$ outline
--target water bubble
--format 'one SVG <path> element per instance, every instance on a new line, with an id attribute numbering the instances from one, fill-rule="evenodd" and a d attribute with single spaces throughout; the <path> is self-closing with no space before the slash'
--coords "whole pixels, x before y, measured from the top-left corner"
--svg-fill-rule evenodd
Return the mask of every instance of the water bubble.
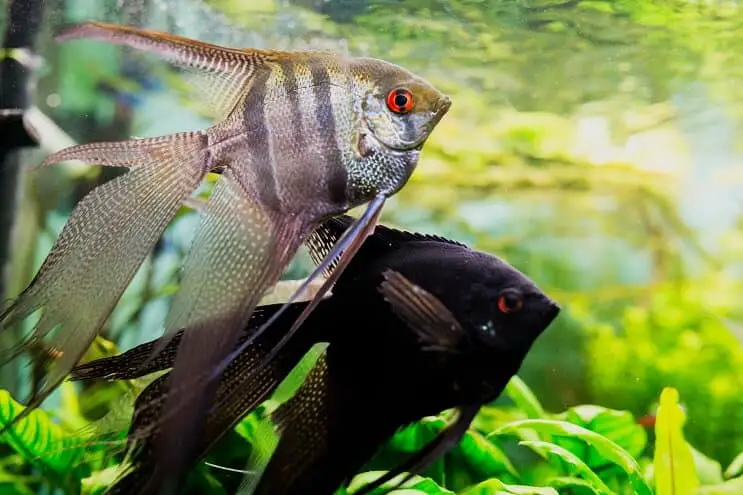
<path id="1" fill-rule="evenodd" d="M 46 103 L 49 107 L 54 108 L 58 107 L 61 104 L 62 100 L 60 95 L 56 93 L 53 93 L 48 95 L 46 99 Z"/>

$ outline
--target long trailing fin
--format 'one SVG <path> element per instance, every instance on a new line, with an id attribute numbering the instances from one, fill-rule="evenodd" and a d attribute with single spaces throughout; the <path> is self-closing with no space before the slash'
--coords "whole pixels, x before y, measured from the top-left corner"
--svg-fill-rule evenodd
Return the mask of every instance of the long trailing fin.
<path id="1" fill-rule="evenodd" d="M 100 142 L 74 145 L 62 149 L 46 157 L 40 164 L 39 168 L 66 161 L 77 160 L 87 163 L 107 166 L 124 167 L 133 167 L 145 164 L 157 158 L 158 154 L 168 154 L 168 150 L 173 147 L 174 142 L 191 140 L 201 135 L 200 133 L 181 133 L 181 134 L 114 142 Z"/>
<path id="2" fill-rule="evenodd" d="M 164 344 L 160 338 L 137 346 L 119 355 L 102 358 L 80 364 L 71 369 L 71 380 L 76 381 L 95 379 L 117 380 L 139 378 L 149 374 L 167 369 L 173 366 L 176 351 L 183 333 L 182 330 L 175 333 L 169 343 Z M 249 328 L 254 328 L 254 321 L 266 321 L 260 318 L 264 310 L 271 314 L 280 307 L 304 280 L 287 280 L 278 282 L 272 292 L 264 296 L 253 314 L 256 319 L 251 319 Z M 311 285 L 306 296 L 299 297 L 295 304 L 308 301 L 317 291 L 324 278 Z M 242 333 L 238 342 L 242 343 L 247 338 L 248 334 Z M 332 296 L 329 291 L 324 298 Z M 156 348 L 162 349 L 158 352 L 154 352 Z"/>
<path id="3" fill-rule="evenodd" d="M 170 391 L 160 417 L 162 434 L 158 436 L 156 448 L 159 467 L 164 469 L 162 479 L 179 483 L 184 473 L 184 464 L 192 452 L 204 423 L 204 414 L 210 407 L 218 383 L 213 373 L 205 380 L 204 375 L 222 363 L 235 347 L 238 337 L 266 290 L 273 286 L 301 244 L 306 227 L 303 219 L 278 215 L 262 207 L 242 185 L 248 183 L 229 167 L 219 178 L 203 212 L 192 246 L 185 261 L 180 289 L 175 297 L 166 321 L 164 337 L 153 352 L 158 353 L 179 330 L 184 330 L 169 379 Z M 221 331 L 215 334 L 212 330 L 217 320 Z M 184 438 L 183 431 L 192 432 Z"/>
<path id="4" fill-rule="evenodd" d="M 376 226 L 386 199 L 384 196 L 379 196 L 369 203 L 367 209 L 356 224 L 349 229 L 349 241 L 347 246 L 340 246 L 341 252 L 337 263 L 327 278 L 289 330 L 286 335 L 269 356 L 276 355 L 295 333 L 321 300 L 325 293 L 331 289 L 367 238 L 372 234 Z"/>
<path id="5" fill-rule="evenodd" d="M 304 484 L 301 476 L 306 473 L 317 473 L 316 469 L 307 469 L 314 463 L 328 459 L 330 436 L 333 428 L 343 431 L 345 426 L 338 415 L 344 412 L 345 401 L 350 400 L 350 396 L 344 394 L 344 388 L 333 373 L 326 350 L 320 357 L 296 393 L 286 402 L 271 414 L 279 439 L 277 446 L 266 463 L 263 457 L 249 459 L 248 469 L 259 471 L 259 476 L 245 477 L 237 493 L 242 495 L 251 494 L 267 495 L 274 493 L 304 493 L 294 487 L 295 483 Z M 325 471 L 335 469 L 331 462 L 322 467 Z M 322 494 L 325 487 L 313 486 L 316 491 Z"/>
<path id="6" fill-rule="evenodd" d="M 373 228 L 387 197 L 379 196 L 370 202 L 363 215 L 358 218 L 345 232 L 338 241 L 333 249 L 305 280 L 305 281 L 281 308 L 248 339 L 229 355 L 214 371 L 212 376 L 216 376 L 223 371 L 227 364 L 245 349 L 279 317 L 312 282 L 326 272 L 328 268 L 346 249 L 353 247 L 356 252 L 362 243 L 354 244 L 360 234 L 368 235 L 370 226 Z M 264 366 L 270 362 L 287 343 L 296 331 L 298 327 L 293 326 L 290 330 L 262 361 L 259 367 Z M 322 288 L 315 293 L 314 299 L 322 297 L 324 293 Z M 329 286 L 328 282 L 335 279 L 328 278 L 323 286 Z M 337 273 L 336 269 L 330 274 Z"/>
<path id="7" fill-rule="evenodd" d="M 216 366 L 210 376 L 209 381 L 222 374 L 231 362 L 235 359 L 281 317 L 287 309 L 291 307 L 297 297 L 303 293 L 312 282 L 322 275 L 331 261 L 336 258 L 348 247 L 353 247 L 355 252 L 360 244 L 354 244 L 360 233 L 364 234 L 361 241 L 365 238 L 369 230 L 369 225 L 373 228 L 386 198 L 380 195 L 369 204 L 365 212 L 344 234 L 324 262 L 320 264 L 281 308 L 275 313 L 248 338 Z M 250 378 L 271 364 L 281 350 L 288 345 L 298 326 L 293 326 L 260 362 L 247 373 L 246 380 Z M 167 442 L 163 442 L 163 456 L 165 456 L 169 445 L 176 441 L 178 433 L 176 429 L 170 427 L 176 421 L 169 421 L 166 426 L 172 431 L 173 439 Z M 315 295 L 313 301 L 317 304 L 329 287 L 329 278 Z M 194 351 L 202 354 L 204 348 L 194 346 Z M 306 306 L 302 314 L 306 317 L 309 313 Z M 237 393 L 237 389 L 223 400 L 231 400 L 230 395 Z M 291 247 L 295 252 L 299 245 Z M 194 368 L 187 369 L 182 372 L 187 373 Z M 209 369 L 211 368 L 197 367 L 194 369 Z M 207 404 L 201 404 L 200 408 L 205 408 Z M 174 372 L 179 371 L 176 365 Z M 179 350 L 178 358 L 182 357 Z M 165 412 L 169 417 L 172 413 Z M 334 270 L 331 276 L 338 270 Z M 207 383 L 207 387 L 212 386 Z M 197 407 L 192 404 L 192 408 Z"/>
<path id="8" fill-rule="evenodd" d="M 125 46 L 155 54 L 174 65 L 185 70 L 187 79 L 183 88 L 199 101 L 206 100 L 206 104 L 199 108 L 212 109 L 213 118 L 224 119 L 236 105 L 249 86 L 252 79 L 257 70 L 281 56 L 281 52 L 256 49 L 238 49 L 220 46 L 164 32 L 98 22 L 86 22 L 65 29 L 54 38 L 59 42 L 76 39 L 91 39 Z"/>
<path id="9" fill-rule="evenodd" d="M 119 380 L 140 378 L 149 374 L 170 368 L 174 360 L 178 344 L 182 335 L 182 331 L 173 337 L 171 341 L 164 347 L 162 351 L 152 358 L 152 354 L 160 339 L 141 344 L 121 354 L 94 360 L 77 365 L 71 369 L 71 381 L 78 381 L 96 379 Z"/>
<path id="10" fill-rule="evenodd" d="M 77 365 L 71 369 L 71 380 L 76 381 L 95 379 L 120 380 L 137 378 L 172 367 L 178 345 L 183 334 L 182 330 L 177 332 L 167 344 L 158 339 L 139 345 L 119 355 L 98 359 Z M 296 291 L 297 287 L 303 283 L 305 279 L 279 281 L 273 290 L 262 298 L 253 315 L 249 328 L 254 327 L 254 321 L 265 321 L 260 319 L 263 311 L 272 313 Z M 318 290 L 324 279 L 319 279 L 309 287 L 308 294 L 298 297 L 296 303 L 309 301 Z M 242 333 L 239 342 L 243 342 L 247 337 L 247 333 Z M 323 299 L 333 295 L 329 291 Z M 162 349 L 154 354 L 156 348 Z"/>
<path id="11" fill-rule="evenodd" d="M 199 132 L 187 132 L 159 138 L 76 146 L 52 155 L 47 161 L 78 159 L 88 162 L 99 162 L 105 165 L 130 167 L 128 172 L 94 189 L 76 205 L 52 249 L 31 283 L 0 317 L 0 328 L 6 329 L 38 311 L 41 315 L 31 334 L 21 343 L 3 353 L 2 360 L 6 362 L 20 354 L 24 349 L 41 344 L 47 355 L 49 371 L 39 391 L 29 399 L 26 411 L 30 411 L 41 403 L 66 376 L 92 342 L 138 269 L 184 201 L 198 186 L 206 172 L 208 157 L 205 135 Z"/>
<path id="12" fill-rule="evenodd" d="M 425 446 L 397 467 L 389 471 L 374 481 L 355 491 L 350 495 L 364 495 L 370 493 L 403 473 L 409 473 L 398 483 L 399 487 L 417 474 L 424 472 L 434 462 L 459 442 L 464 435 L 480 409 L 480 404 L 460 407 L 458 416 L 454 424 L 448 427 Z"/>
<path id="13" fill-rule="evenodd" d="M 383 273 L 384 280 L 380 286 L 379 291 L 391 306 L 393 310 L 419 338 L 424 345 L 422 349 L 456 353 L 461 352 L 461 344 L 466 335 L 460 324 L 444 304 L 424 289 L 414 284 L 398 272 L 386 269 Z"/>
<path id="14" fill-rule="evenodd" d="M 254 409 L 268 397 L 289 373 L 311 346 L 311 340 L 300 342 L 250 380 L 246 380 L 246 371 L 252 369 L 260 358 L 280 337 L 285 329 L 302 308 L 301 302 L 294 307 L 252 346 L 231 363 L 221 378 L 216 395 L 215 406 L 208 412 L 204 434 L 198 441 L 198 447 L 187 461 L 192 465 L 209 450 L 222 436 L 239 422 L 241 418 Z M 158 437 L 161 433 L 161 411 L 170 391 L 168 376 L 164 375 L 151 383 L 137 400 L 132 426 L 128 435 L 130 444 L 138 446 L 132 460 L 135 468 L 113 488 L 113 493 L 153 493 L 162 481 L 162 473 L 156 465 L 155 448 Z M 275 305 L 263 312 L 255 313 L 248 328 L 244 329 L 243 335 L 247 336 L 251 330 L 266 320 L 271 312 L 278 309 L 280 305 Z M 219 323 L 214 323 L 213 333 L 220 333 Z M 238 394 L 230 394 L 234 389 L 240 389 Z M 228 395 L 231 400 L 224 400 Z"/>

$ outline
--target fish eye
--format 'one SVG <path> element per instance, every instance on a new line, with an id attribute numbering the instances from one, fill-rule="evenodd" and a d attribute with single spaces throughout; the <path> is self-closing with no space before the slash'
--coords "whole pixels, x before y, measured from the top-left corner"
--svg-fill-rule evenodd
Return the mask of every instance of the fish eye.
<path id="1" fill-rule="evenodd" d="M 403 114 L 409 113 L 412 109 L 414 105 L 414 99 L 412 94 L 409 90 L 402 88 L 396 88 L 389 92 L 386 100 L 388 108 L 394 113 Z"/>
<path id="2" fill-rule="evenodd" d="M 514 289 L 505 289 L 500 294 L 497 300 L 497 306 L 500 312 L 507 314 L 511 313 L 515 313 L 521 310 L 523 306 L 523 298 L 521 293 Z"/>

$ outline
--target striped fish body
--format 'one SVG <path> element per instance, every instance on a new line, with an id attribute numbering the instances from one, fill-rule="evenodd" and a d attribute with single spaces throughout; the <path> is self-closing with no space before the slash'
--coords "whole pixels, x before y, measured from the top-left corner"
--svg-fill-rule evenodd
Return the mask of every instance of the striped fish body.
<path id="1" fill-rule="evenodd" d="M 416 138 L 411 141 L 407 136 L 428 135 L 428 131 L 448 109 L 449 101 L 426 83 L 401 67 L 375 59 L 351 59 L 324 52 L 299 52 L 277 56 L 277 60 L 256 67 L 243 96 L 226 119 L 208 130 L 209 148 L 215 163 L 239 163 L 245 168 L 240 171 L 248 176 L 247 185 L 258 202 L 270 210 L 292 215 L 309 214 L 314 219 L 343 212 L 368 201 L 380 193 L 393 194 L 405 184 L 415 168 L 424 139 Z M 395 149 L 395 137 L 388 139 L 391 145 L 387 145 L 374 135 L 374 125 L 385 126 L 378 102 L 397 88 L 414 89 L 421 98 L 435 101 L 426 111 L 422 123 L 412 120 L 401 125 L 403 136 L 397 140 L 409 139 L 400 149 Z"/>

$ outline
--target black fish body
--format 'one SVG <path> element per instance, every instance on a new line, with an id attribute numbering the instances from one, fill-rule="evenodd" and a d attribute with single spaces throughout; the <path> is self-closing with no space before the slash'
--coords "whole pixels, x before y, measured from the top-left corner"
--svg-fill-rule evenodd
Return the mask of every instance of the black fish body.
<path id="1" fill-rule="evenodd" d="M 329 342 L 327 349 L 296 394 L 273 414 L 281 435 L 279 443 L 254 491 L 258 494 L 329 494 L 355 474 L 396 430 L 424 416 L 465 405 L 481 405 L 494 399 L 516 372 L 533 342 L 557 315 L 559 307 L 518 271 L 495 257 L 439 237 L 403 232 L 377 225 L 376 232 L 368 238 L 334 286 L 332 297 L 322 301 L 311 313 L 292 342 L 267 371 L 259 368 L 256 376 L 245 378 L 262 350 L 272 347 L 306 303 L 293 304 L 289 318 L 281 317 L 258 341 L 232 362 L 221 383 L 217 398 L 244 396 L 251 398 L 209 415 L 201 456 L 225 431 L 266 398 L 314 342 Z M 410 316 L 402 317 L 392 293 L 380 294 L 380 286 L 390 282 L 390 272 L 420 288 L 439 301 L 455 320 L 450 333 L 433 342 L 412 328 Z M 137 376 L 136 355 L 148 357 L 150 342 L 121 356 L 79 366 L 74 373 L 81 378 L 101 377 L 126 378 Z M 307 243 L 315 260 L 321 259 L 351 222 L 350 216 L 326 221 Z M 251 322 L 253 328 L 282 305 L 264 306 Z M 502 313 L 504 294 L 522 306 L 511 314 Z M 138 409 L 167 390 L 144 391 Z M 136 487 L 136 472 L 117 486 L 114 493 L 124 493 L 118 486 Z M 151 459 L 145 455 L 139 458 L 143 470 L 151 469 Z M 164 369 L 171 365 L 166 358 L 154 368 Z M 274 374 L 266 387 L 266 373 Z M 139 431 L 136 423 L 129 436 Z"/>
<path id="2" fill-rule="evenodd" d="M 282 494 L 330 494 L 357 472 L 398 429 L 425 416 L 467 404 L 484 404 L 495 399 L 518 369 L 535 339 L 557 315 L 558 307 L 521 274 L 495 257 L 438 238 L 414 237 L 378 226 L 376 235 L 368 239 L 357 263 L 364 263 L 363 269 L 352 270 L 334 287 L 334 296 L 317 310 L 318 317 L 332 319 L 334 325 L 316 330 L 327 334 L 322 338 L 330 343 L 326 353 L 295 396 L 275 413 L 277 422 L 284 427 L 278 446 L 255 490 L 255 495 Z M 442 301 L 468 331 L 469 337 L 462 352 L 436 352 L 422 349 L 417 336 L 378 293 L 386 270 L 395 271 Z M 505 318 L 499 324 L 489 325 L 487 315 L 497 310 L 499 291 L 512 286 L 531 293 L 524 304 L 533 311 L 517 319 Z"/>

